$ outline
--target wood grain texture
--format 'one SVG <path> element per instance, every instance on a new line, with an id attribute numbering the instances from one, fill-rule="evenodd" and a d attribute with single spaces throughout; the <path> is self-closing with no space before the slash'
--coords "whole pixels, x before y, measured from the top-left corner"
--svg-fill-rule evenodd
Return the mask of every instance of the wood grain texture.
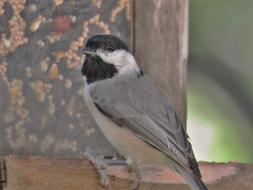
<path id="1" fill-rule="evenodd" d="M 185 126 L 186 122 L 186 80 L 188 40 L 188 0 L 138 0 L 134 2 L 134 24 L 134 42 L 135 46 L 134 49 L 137 61 L 152 77 L 167 96 L 175 107 L 179 115 Z"/>
<path id="2" fill-rule="evenodd" d="M 71 189 L 80 190 L 103 190 L 99 183 L 99 177 L 93 165 L 88 160 L 70 160 L 36 157 L 5 157 L 6 163 L 8 181 L 6 190 L 28 190 L 26 189 L 39 190 L 51 189 L 58 190 L 67 190 Z M 231 163 L 227 164 L 217 163 L 200 163 L 200 167 L 205 182 L 208 186 L 209 190 L 239 190 L 243 189 L 248 190 L 253 188 L 252 182 L 253 178 L 253 165 L 247 164 Z M 141 166 L 141 172 L 142 178 L 140 188 L 140 190 L 150 190 L 154 189 L 159 190 L 189 190 L 189 188 L 180 177 L 170 170 L 166 168 L 156 168 L 149 166 Z M 129 190 L 132 186 L 132 176 L 129 172 L 129 168 L 124 166 L 110 166 L 107 171 L 110 177 L 110 182 L 107 189 L 112 190 Z"/>
<path id="3" fill-rule="evenodd" d="M 6 163 L 4 158 L 0 158 L 0 190 L 4 190 L 6 188 L 7 182 L 7 174 Z"/>

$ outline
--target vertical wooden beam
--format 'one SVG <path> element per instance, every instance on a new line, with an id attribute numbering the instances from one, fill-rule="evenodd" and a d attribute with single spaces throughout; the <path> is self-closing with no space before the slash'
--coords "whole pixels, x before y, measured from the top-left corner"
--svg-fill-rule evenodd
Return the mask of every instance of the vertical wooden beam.
<path id="1" fill-rule="evenodd" d="M 186 80 L 187 62 L 188 40 L 188 0 L 136 0 L 133 2 L 134 16 L 134 51 L 137 61 L 142 67 L 146 71 L 149 73 L 175 107 L 180 118 L 185 126 L 186 124 Z"/>
<path id="2" fill-rule="evenodd" d="M 7 180 L 7 175 L 6 162 L 4 158 L 0 158 L 0 190 L 4 190 L 6 188 Z"/>

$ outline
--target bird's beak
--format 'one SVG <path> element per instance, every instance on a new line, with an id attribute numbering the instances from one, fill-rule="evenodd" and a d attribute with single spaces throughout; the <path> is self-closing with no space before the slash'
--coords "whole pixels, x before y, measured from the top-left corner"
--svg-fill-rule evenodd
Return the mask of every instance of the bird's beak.
<path id="1" fill-rule="evenodd" d="M 96 54 L 92 49 L 88 48 L 84 48 L 82 51 L 82 53 L 86 55 L 90 55 L 94 56 Z"/>

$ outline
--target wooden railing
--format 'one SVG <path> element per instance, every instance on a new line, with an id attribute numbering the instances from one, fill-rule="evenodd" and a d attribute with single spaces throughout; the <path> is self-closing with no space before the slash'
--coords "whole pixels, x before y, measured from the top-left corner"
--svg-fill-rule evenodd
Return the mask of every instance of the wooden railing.
<path id="1" fill-rule="evenodd" d="M 1 159 L 1 182 L 0 189 L 11 190 L 101 190 L 105 189 L 99 184 L 99 176 L 94 167 L 87 159 L 71 160 L 40 157 L 13 157 L 5 157 Z M 232 163 L 225 164 L 221 163 L 210 163 L 200 162 L 200 168 L 203 175 L 203 179 L 208 186 L 209 190 L 253 190 L 253 165 L 248 164 Z M 185 183 L 182 178 L 167 168 L 157 168 L 149 166 L 141 166 L 140 172 L 142 176 L 140 190 L 189 190 L 189 187 Z M 109 166 L 107 170 L 110 177 L 110 182 L 107 189 L 112 190 L 128 190 L 133 187 L 132 176 L 128 167 L 126 166 Z"/>

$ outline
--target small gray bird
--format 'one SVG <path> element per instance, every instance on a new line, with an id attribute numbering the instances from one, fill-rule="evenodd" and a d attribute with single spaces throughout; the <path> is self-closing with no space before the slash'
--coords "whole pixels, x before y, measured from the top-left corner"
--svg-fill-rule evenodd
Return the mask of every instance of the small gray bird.
<path id="1" fill-rule="evenodd" d="M 88 108 L 102 132 L 109 141 L 122 156 L 126 158 L 130 158 L 136 163 L 145 163 L 160 166 L 168 166 L 183 176 L 186 181 L 193 190 L 207 190 L 207 188 L 201 179 L 201 175 L 190 143 L 187 134 L 174 109 L 160 92 L 157 87 L 147 74 L 144 74 L 137 64 L 134 57 L 128 50 L 127 46 L 117 37 L 110 35 L 95 35 L 89 39 L 83 52 L 86 56 L 82 69 L 82 74 L 86 77 L 84 97 Z"/>

